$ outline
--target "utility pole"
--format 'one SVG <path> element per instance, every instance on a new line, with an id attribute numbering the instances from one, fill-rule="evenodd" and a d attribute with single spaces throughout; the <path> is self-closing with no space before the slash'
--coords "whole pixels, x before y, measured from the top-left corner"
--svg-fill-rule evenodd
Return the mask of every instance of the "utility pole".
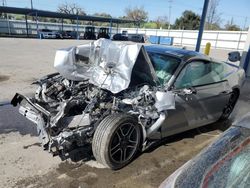
<path id="1" fill-rule="evenodd" d="M 168 30 L 170 30 L 170 26 L 171 26 L 170 22 L 171 18 L 171 12 L 172 4 L 171 6 L 172 0 L 169 0 L 169 21 Z"/>
<path id="2" fill-rule="evenodd" d="M 195 51 L 199 52 L 202 38 L 202 36 L 204 28 L 206 16 L 209 3 L 210 0 L 204 0 L 204 2 L 202 14 L 201 18 L 199 31 L 197 40 L 196 47 Z"/>
<path id="3" fill-rule="evenodd" d="M 7 4 L 6 0 L 2 0 L 2 5 L 3 7 L 7 5 Z M 7 13 L 3 13 L 3 18 L 7 18 Z M 0 16 L 1 16 L 1 15 L 0 14 Z"/>
<path id="4" fill-rule="evenodd" d="M 31 0 L 31 9 L 33 9 L 33 1 Z"/>
<path id="5" fill-rule="evenodd" d="M 6 1 L 7 0 L 2 0 L 2 6 L 5 6 L 7 4 Z"/>

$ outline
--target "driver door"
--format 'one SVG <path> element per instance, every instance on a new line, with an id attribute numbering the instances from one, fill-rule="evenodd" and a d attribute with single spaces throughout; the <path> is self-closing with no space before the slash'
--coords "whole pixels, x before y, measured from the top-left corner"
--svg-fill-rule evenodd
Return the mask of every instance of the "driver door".
<path id="1" fill-rule="evenodd" d="M 222 111 L 226 104 L 229 98 L 231 90 L 230 86 L 226 80 L 221 80 L 213 69 L 213 66 L 211 66 L 211 62 L 201 61 L 196 60 L 189 63 L 182 69 L 180 73 L 177 77 L 174 83 L 174 87 L 173 91 L 177 93 L 176 100 L 176 109 L 168 112 L 168 116 L 164 125 L 162 128 L 162 134 L 164 137 L 173 134 L 194 128 L 217 121 L 222 113 Z"/>

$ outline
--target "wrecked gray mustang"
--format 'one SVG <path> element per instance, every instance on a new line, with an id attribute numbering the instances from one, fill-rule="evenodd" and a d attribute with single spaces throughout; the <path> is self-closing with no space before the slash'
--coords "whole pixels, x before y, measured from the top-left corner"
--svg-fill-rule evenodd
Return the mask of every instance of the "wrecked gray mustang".
<path id="1" fill-rule="evenodd" d="M 57 51 L 54 64 L 55 68 L 58 72 L 47 76 L 35 82 L 38 86 L 34 97 L 27 97 L 17 93 L 11 103 L 15 106 L 20 105 L 19 112 L 37 125 L 38 133 L 44 148 L 54 155 L 58 155 L 65 160 L 73 150 L 90 146 L 92 147 L 93 154 L 97 161 L 112 169 L 122 168 L 132 160 L 138 150 L 143 151 L 156 141 L 165 137 L 217 121 L 227 119 L 232 111 L 240 93 L 240 89 L 244 76 L 244 71 L 240 68 L 229 63 L 216 61 L 208 57 L 196 52 L 174 48 L 170 48 L 159 46 L 146 46 L 135 44 L 120 44 L 105 39 L 101 39 L 91 43 Z"/>

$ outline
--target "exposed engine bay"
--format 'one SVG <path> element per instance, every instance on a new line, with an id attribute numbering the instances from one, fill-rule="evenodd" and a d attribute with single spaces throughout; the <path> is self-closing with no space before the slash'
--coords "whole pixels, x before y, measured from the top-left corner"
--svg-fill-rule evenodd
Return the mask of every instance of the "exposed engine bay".
<path id="1" fill-rule="evenodd" d="M 175 95 L 170 91 L 166 91 L 152 82 L 155 82 L 150 70 L 150 63 L 141 65 L 142 61 L 146 62 L 148 58 L 143 50 L 143 47 L 135 47 L 138 49 L 131 61 L 124 71 L 124 66 L 119 68 L 118 64 L 127 64 L 119 57 L 124 57 L 128 60 L 128 47 L 124 46 L 119 48 L 114 48 L 113 43 L 107 40 L 102 39 L 94 43 L 92 47 L 84 46 L 78 49 L 72 48 L 66 52 L 71 54 L 66 56 L 62 61 L 63 63 L 58 63 L 58 59 L 55 59 L 55 67 L 59 72 L 44 77 L 34 83 L 38 85 L 34 97 L 29 98 L 17 93 L 11 102 L 15 106 L 20 103 L 19 112 L 27 118 L 37 124 L 37 128 L 43 147 L 54 155 L 58 155 L 65 159 L 69 152 L 76 148 L 91 144 L 96 129 L 102 120 L 110 114 L 121 113 L 130 114 L 136 118 L 141 127 L 143 135 L 143 146 L 146 146 L 150 138 L 154 138 L 154 134 L 158 131 L 167 114 L 167 109 L 175 109 L 174 99 Z M 116 52 L 111 55 L 107 50 L 113 48 Z M 141 75 L 139 70 L 143 68 L 148 70 L 141 70 L 146 75 Z M 64 62 L 70 69 L 65 69 Z M 60 51 L 60 59 L 62 54 L 66 51 Z M 67 64 L 71 60 L 73 64 Z M 108 57 L 113 58 L 111 62 Z M 79 68 L 79 62 L 81 62 L 81 66 Z M 80 54 L 81 49 L 84 53 Z M 108 63 L 103 65 L 104 61 Z M 74 57 L 72 60 L 69 57 Z"/>

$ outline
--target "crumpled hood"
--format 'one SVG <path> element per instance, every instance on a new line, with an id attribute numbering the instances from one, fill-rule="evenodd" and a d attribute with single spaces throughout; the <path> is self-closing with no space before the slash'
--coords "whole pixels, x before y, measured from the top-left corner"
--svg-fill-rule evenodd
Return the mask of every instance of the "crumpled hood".
<path id="1" fill-rule="evenodd" d="M 145 51 L 143 46 L 138 44 L 132 44 L 116 43 L 106 39 L 101 39 L 87 44 L 69 48 L 57 50 L 54 63 L 54 66 L 61 75 L 67 79 L 71 80 L 80 81 L 88 79 L 90 83 L 102 88 L 110 91 L 113 93 L 117 93 L 127 88 L 130 84 L 132 71 L 140 51 Z"/>

